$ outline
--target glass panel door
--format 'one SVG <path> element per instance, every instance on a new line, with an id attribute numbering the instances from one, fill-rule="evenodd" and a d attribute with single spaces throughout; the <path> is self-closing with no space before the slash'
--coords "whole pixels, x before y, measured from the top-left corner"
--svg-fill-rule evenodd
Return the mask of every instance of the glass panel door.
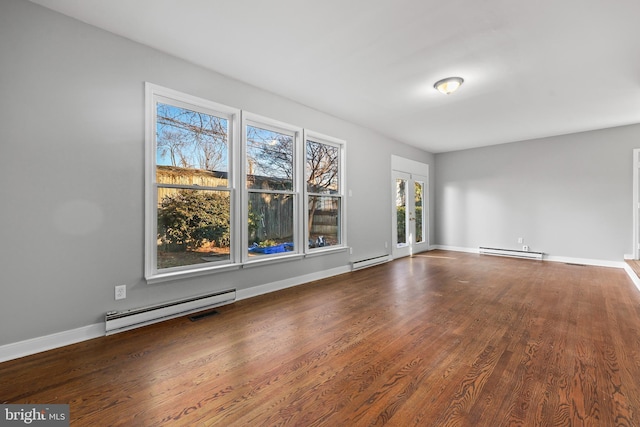
<path id="1" fill-rule="evenodd" d="M 407 228 L 409 221 L 407 221 L 408 212 L 407 209 L 407 201 L 408 179 L 398 177 L 395 181 L 396 182 L 395 205 L 395 209 L 396 213 L 395 217 L 396 221 L 396 246 L 405 246 L 408 244 L 407 237 L 409 234 Z"/>
<path id="2" fill-rule="evenodd" d="M 425 228 L 423 205 L 424 196 L 425 192 L 424 188 L 424 182 L 420 181 L 414 181 L 414 205 L 415 227 L 415 243 L 417 244 L 425 242 Z"/>
<path id="3" fill-rule="evenodd" d="M 392 250 L 394 258 L 413 255 L 415 253 L 428 250 L 428 227 L 427 214 L 428 210 L 427 197 L 427 181 L 426 177 L 398 171 L 393 171 L 393 178 L 393 239 Z"/>

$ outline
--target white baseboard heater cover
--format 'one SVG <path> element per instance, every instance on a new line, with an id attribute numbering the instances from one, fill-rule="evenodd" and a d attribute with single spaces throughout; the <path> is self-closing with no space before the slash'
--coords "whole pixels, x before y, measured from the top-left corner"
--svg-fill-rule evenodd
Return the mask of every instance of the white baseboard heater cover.
<path id="1" fill-rule="evenodd" d="M 485 255 L 490 255 L 511 257 L 520 258 L 540 260 L 544 259 L 543 258 L 543 253 L 541 252 L 524 251 L 516 250 L 493 248 L 483 247 L 479 247 L 479 253 Z"/>
<path id="2" fill-rule="evenodd" d="M 236 289 L 226 291 L 190 298 L 137 309 L 133 309 L 119 312 L 111 312 L 107 313 L 105 319 L 106 331 L 106 335 L 117 333 L 166 320 L 223 305 L 236 300 Z"/>
<path id="3" fill-rule="evenodd" d="M 352 263 L 352 271 L 353 271 L 365 268 L 384 263 L 389 262 L 391 259 L 389 255 L 381 256 L 370 258 L 364 260 L 356 261 Z"/>

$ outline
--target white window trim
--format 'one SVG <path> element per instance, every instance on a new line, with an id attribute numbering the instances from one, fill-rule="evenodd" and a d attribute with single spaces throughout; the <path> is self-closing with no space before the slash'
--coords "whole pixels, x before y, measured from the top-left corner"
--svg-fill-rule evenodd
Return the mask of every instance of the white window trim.
<path id="1" fill-rule="evenodd" d="M 346 141 L 272 119 L 154 84 L 145 81 L 145 263 L 144 268 L 146 281 L 151 284 L 260 266 L 347 251 L 346 142 Z M 229 260 L 214 264 L 207 263 L 157 270 L 157 196 L 156 173 L 156 105 L 158 101 L 185 108 L 206 112 L 229 120 L 228 187 L 224 189 L 230 193 L 230 225 L 231 251 Z M 278 132 L 294 134 L 294 192 L 296 199 L 294 206 L 294 236 L 295 251 L 279 254 L 267 255 L 248 259 L 248 190 L 246 184 L 246 129 L 247 123 Z M 321 248 L 308 248 L 308 226 L 306 171 L 306 139 L 336 146 L 340 149 L 340 191 L 335 195 L 340 197 L 340 244 Z"/>
<path id="2" fill-rule="evenodd" d="M 238 252 L 238 224 L 237 191 L 238 173 L 233 167 L 237 154 L 238 147 L 237 138 L 240 120 L 240 110 L 218 103 L 146 82 L 145 87 L 145 203 L 145 279 L 150 283 L 200 275 L 214 271 L 227 270 L 237 268 Z M 230 194 L 230 228 L 232 244 L 232 250 L 229 261 L 224 263 L 185 266 L 159 271 L 157 267 L 157 246 L 155 242 L 157 234 L 156 151 L 156 105 L 158 101 L 170 103 L 174 105 L 207 112 L 228 119 L 229 125 L 228 142 L 229 146 L 228 159 L 228 190 Z"/>
<path id="3" fill-rule="evenodd" d="M 304 229 L 305 243 L 304 245 L 307 256 L 315 254 L 325 253 L 339 251 L 348 247 L 347 240 L 347 220 L 346 216 L 347 210 L 347 203 L 346 190 L 347 186 L 346 177 L 346 141 L 341 139 L 310 130 L 304 129 L 302 146 L 304 163 L 306 169 L 306 144 L 308 139 L 313 141 L 338 147 L 339 149 L 339 166 L 340 170 L 339 177 L 339 193 L 331 196 L 340 197 L 340 244 L 318 248 L 308 248 L 308 242 L 309 238 L 308 231 L 308 212 L 307 212 L 309 192 L 307 191 L 306 178 L 306 171 L 301 175 L 305 178 L 304 187 Z"/>
<path id="4" fill-rule="evenodd" d="M 300 148 L 303 129 L 295 126 L 253 113 L 242 111 L 242 132 L 241 155 L 242 163 L 241 167 L 242 209 L 241 245 L 242 255 L 241 260 L 242 264 L 265 264 L 265 261 L 276 259 L 290 259 L 304 253 L 303 246 L 303 236 L 300 219 L 303 197 L 301 189 L 304 176 L 303 169 L 301 169 L 301 157 Z M 294 243 L 295 251 L 260 256 L 251 259 L 248 255 L 248 201 L 250 192 L 262 192 L 255 189 L 249 190 L 247 184 L 247 134 L 246 130 L 249 125 L 285 134 L 290 134 L 293 138 L 293 192 L 273 190 L 263 191 L 269 193 L 292 194 L 295 200 L 293 217 Z"/>

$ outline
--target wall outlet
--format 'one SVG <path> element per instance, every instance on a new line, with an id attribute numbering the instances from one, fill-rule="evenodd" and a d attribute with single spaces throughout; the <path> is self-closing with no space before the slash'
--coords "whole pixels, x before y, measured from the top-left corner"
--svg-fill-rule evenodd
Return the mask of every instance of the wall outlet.
<path id="1" fill-rule="evenodd" d="M 115 286 L 115 300 L 119 300 L 127 298 L 126 297 L 126 285 L 117 285 L 119 286 Z"/>
<path id="2" fill-rule="evenodd" d="M 524 251 L 528 251 L 527 252 L 529 251 L 529 246 L 525 245 L 522 247 L 523 252 Z"/>
<path id="3" fill-rule="evenodd" d="M 518 239 L 518 243 L 521 244 L 524 242 L 524 238 L 523 237 L 519 237 Z"/>

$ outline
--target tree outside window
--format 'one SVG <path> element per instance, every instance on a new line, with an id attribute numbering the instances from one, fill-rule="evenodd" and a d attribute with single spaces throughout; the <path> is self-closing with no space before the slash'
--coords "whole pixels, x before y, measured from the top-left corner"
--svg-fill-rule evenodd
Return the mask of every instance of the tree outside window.
<path id="1" fill-rule="evenodd" d="M 295 208 L 297 194 L 295 189 L 294 172 L 294 150 L 295 132 L 284 130 L 275 130 L 261 123 L 253 121 L 245 126 L 246 138 L 246 177 L 248 197 L 247 252 L 249 257 L 279 254 L 296 251 L 296 236 L 294 224 Z"/>
<path id="2" fill-rule="evenodd" d="M 311 139 L 307 138 L 306 143 L 307 228 L 308 242 L 308 248 L 319 248 L 338 245 L 342 244 L 341 237 L 342 211 L 341 164 L 341 146 L 320 140 Z"/>
<path id="3" fill-rule="evenodd" d="M 161 269 L 228 260 L 230 256 L 230 193 L 228 187 L 228 120 L 214 115 L 165 103 L 157 102 L 156 107 L 156 156 L 157 210 L 157 268 Z"/>
<path id="4" fill-rule="evenodd" d="M 296 258 L 289 256 L 343 245 L 343 163 L 344 142 L 306 131 L 301 128 L 147 83 L 146 152 L 145 276 L 150 283 L 212 271 L 233 269 L 243 264 L 267 258 Z"/>

